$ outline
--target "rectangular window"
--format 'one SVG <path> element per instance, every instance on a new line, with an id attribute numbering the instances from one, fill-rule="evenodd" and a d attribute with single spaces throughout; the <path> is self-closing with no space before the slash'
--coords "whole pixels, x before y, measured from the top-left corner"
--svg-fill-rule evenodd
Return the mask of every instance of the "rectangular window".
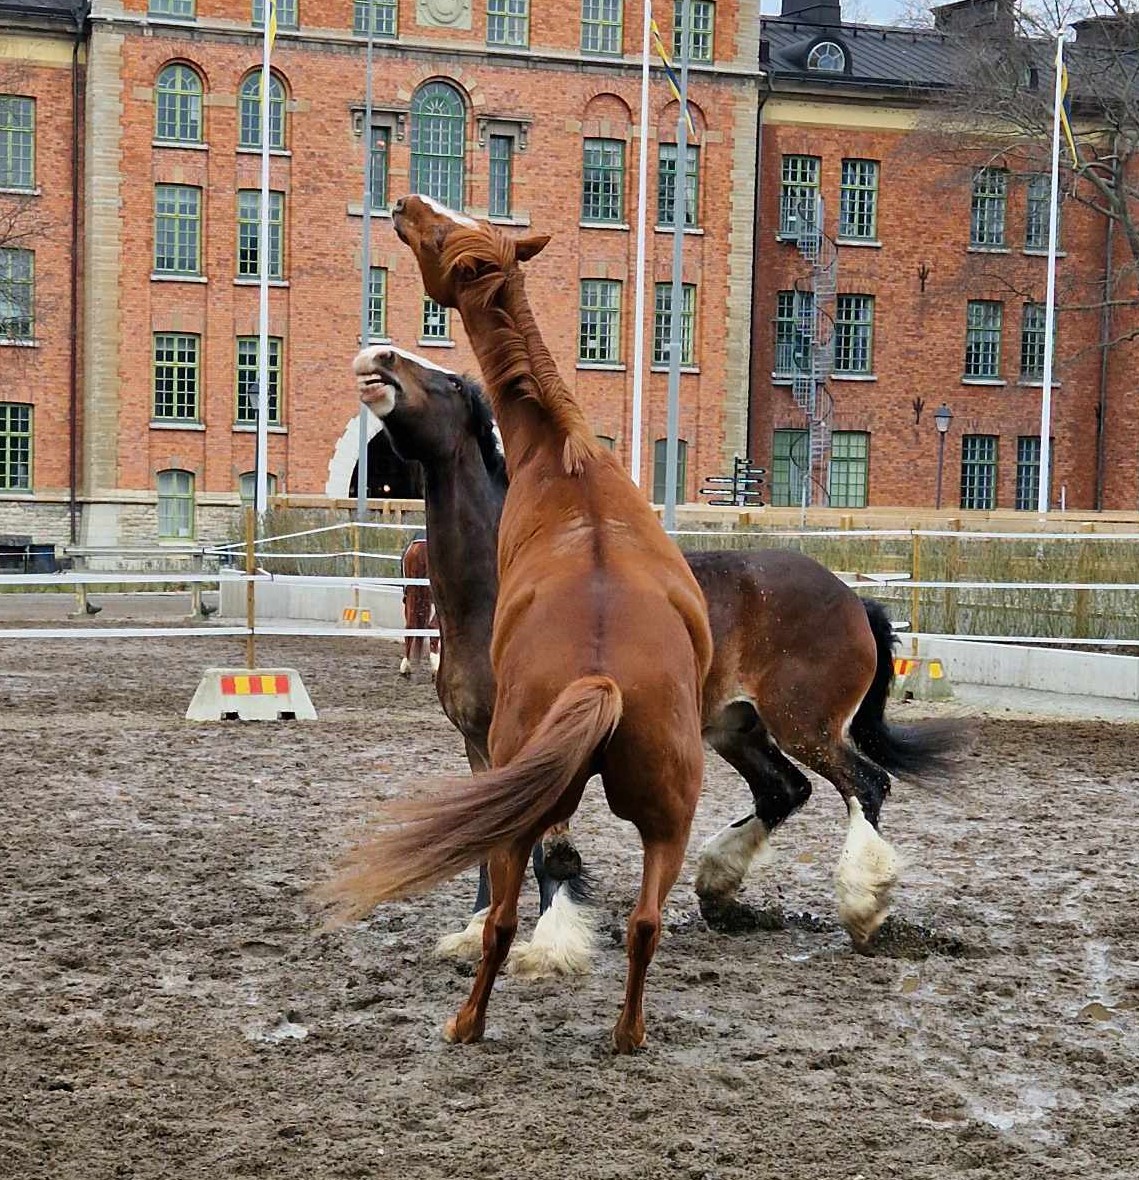
<path id="1" fill-rule="evenodd" d="M 1048 247 L 1049 221 L 1049 210 L 1051 183 L 1049 175 L 1037 174 L 1030 178 L 1027 185 L 1026 206 L 1025 250 L 1046 251 Z M 1057 240 L 1059 245 L 1060 228 L 1062 204 L 1058 210 L 1057 227 Z"/>
<path id="2" fill-rule="evenodd" d="M 487 44 L 525 47 L 528 43 L 528 18 L 529 0 L 487 0 Z"/>
<path id="3" fill-rule="evenodd" d="M 778 378 L 791 378 L 798 371 L 807 369 L 810 365 L 809 344 L 814 319 L 814 296 L 812 292 L 780 291 L 777 296 L 775 327 L 775 348 L 774 375 Z"/>
<path id="4" fill-rule="evenodd" d="M 387 269 L 382 267 L 371 267 L 369 277 L 368 311 L 369 333 L 369 340 L 381 340 L 387 338 L 387 324 L 386 320 L 387 304 Z"/>
<path id="5" fill-rule="evenodd" d="M 1003 303 L 996 301 L 969 301 L 967 308 L 967 327 L 964 377 L 969 378 L 995 379 L 1000 377 L 1001 363 L 1001 342 Z"/>
<path id="6" fill-rule="evenodd" d="M 676 183 L 676 170 L 678 145 L 674 143 L 659 144 L 658 163 L 658 197 L 657 226 L 672 227 L 674 223 Z M 699 160 L 699 147 L 689 145 L 686 154 L 684 227 L 693 227 L 697 225 Z"/>
<path id="7" fill-rule="evenodd" d="M 622 223 L 624 219 L 624 141 L 609 139 L 585 139 L 583 149 L 583 184 L 582 221 L 594 223 Z"/>
<path id="8" fill-rule="evenodd" d="M 488 213 L 489 217 L 509 218 L 511 214 L 511 197 L 514 142 L 512 136 L 492 134 L 489 138 L 489 198 Z"/>
<path id="9" fill-rule="evenodd" d="M 200 275 L 200 249 L 201 189 L 182 185 L 159 184 L 155 186 L 155 248 L 154 269 L 157 274 Z"/>
<path id="10" fill-rule="evenodd" d="M 838 374 L 869 374 L 873 373 L 872 356 L 874 297 L 866 295 L 841 294 L 836 301 L 834 372 Z"/>
<path id="11" fill-rule="evenodd" d="M 582 0 L 582 18 L 581 47 L 584 52 L 611 55 L 619 55 L 622 51 L 623 23 L 622 0 Z"/>
<path id="12" fill-rule="evenodd" d="M 1045 349 L 1046 335 L 1045 331 L 1046 309 L 1043 304 L 1027 303 L 1023 305 L 1021 339 L 1020 380 L 1025 381 L 1043 380 L 1045 368 Z"/>
<path id="13" fill-rule="evenodd" d="M 34 189 L 35 143 L 35 99 L 9 95 L 0 95 L 0 188 L 21 189 Z"/>
<path id="14" fill-rule="evenodd" d="M 653 503 L 662 505 L 666 498 L 667 458 L 667 438 L 654 441 L 653 494 Z M 677 439 L 677 458 L 676 501 L 679 504 L 686 502 L 687 472 L 687 440 Z"/>
<path id="15" fill-rule="evenodd" d="M 997 435 L 964 435 L 962 441 L 961 487 L 960 507 L 966 509 L 992 510 L 996 505 L 997 445 Z"/>
<path id="16" fill-rule="evenodd" d="M 579 362 L 586 364 L 614 364 L 619 362 L 620 350 L 620 319 L 621 285 L 619 281 L 591 279 L 581 281 L 579 317 Z"/>
<path id="17" fill-rule="evenodd" d="M 774 433 L 771 471 L 770 476 L 770 502 L 772 506 L 798 506 L 802 504 L 804 489 L 807 483 L 809 458 L 808 431 L 801 429 L 776 429 Z"/>
<path id="18" fill-rule="evenodd" d="M 874 241 L 877 235 L 876 212 L 879 177 L 879 162 L 871 160 L 847 159 L 842 161 L 839 220 L 839 238 Z"/>
<path id="19" fill-rule="evenodd" d="M 239 277 L 260 277 L 261 257 L 260 245 L 261 227 L 261 194 L 259 190 L 238 190 L 237 222 L 238 233 L 237 250 L 237 273 Z M 268 278 L 280 281 L 283 277 L 283 221 L 284 193 L 270 191 L 269 214 L 269 233 Z"/>
<path id="20" fill-rule="evenodd" d="M 192 539 L 194 535 L 194 475 L 190 472 L 176 469 L 158 472 L 157 480 L 158 535 L 162 540 Z"/>
<path id="21" fill-rule="evenodd" d="M 353 25 L 354 34 L 367 37 L 368 31 L 369 14 L 372 24 L 372 36 L 394 38 L 397 34 L 398 0 L 354 0 Z"/>
<path id="22" fill-rule="evenodd" d="M 691 0 L 690 29 L 690 62 L 709 62 L 713 61 L 715 4 L 710 0 Z M 681 0 L 674 0 L 673 35 L 673 51 L 674 63 L 679 69 L 679 61 L 682 55 L 683 39 L 683 13 Z"/>
<path id="23" fill-rule="evenodd" d="M 974 248 L 991 249 L 1006 247 L 1006 237 L 1007 182 L 1008 174 L 1004 169 L 987 167 L 975 170 L 972 190 L 970 246 Z"/>
<path id="24" fill-rule="evenodd" d="M 1040 480 L 1041 448 L 1040 436 L 1018 436 L 1015 497 L 1015 509 L 1023 511 L 1036 510 L 1038 503 Z"/>
<path id="25" fill-rule="evenodd" d="M 199 375 L 200 339 L 198 335 L 178 333 L 155 333 L 153 338 L 154 420 L 167 421 L 196 422 L 199 417 Z"/>
<path id="26" fill-rule="evenodd" d="M 828 487 L 829 507 L 866 508 L 868 492 L 868 461 L 870 438 L 869 432 L 847 431 L 835 431 L 832 435 Z"/>
<path id="27" fill-rule="evenodd" d="M 259 382 L 259 361 L 260 353 L 258 337 L 237 337 L 236 423 L 257 424 Z M 282 352 L 282 340 L 277 337 L 268 337 L 268 409 L 267 424 L 281 425 L 280 381 Z"/>
<path id="28" fill-rule="evenodd" d="M 0 340 L 32 340 L 34 336 L 34 252 L 26 249 L 10 248 L 0 248 Z"/>
<path id="29" fill-rule="evenodd" d="M 421 339 L 425 341 L 444 341 L 450 339 L 449 326 L 449 309 L 425 295 L 423 306 L 422 333 Z"/>
<path id="30" fill-rule="evenodd" d="M 149 0 L 148 11 L 150 15 L 160 15 L 191 19 L 196 16 L 196 7 L 195 0 Z"/>
<path id="31" fill-rule="evenodd" d="M 31 490 L 32 461 L 32 424 L 33 406 L 26 404 L 0 402 L 0 492 L 22 492 Z"/>
<path id="32" fill-rule="evenodd" d="M 672 293 L 672 283 L 656 283 L 655 288 L 653 355 L 652 365 L 668 365 L 670 360 Z M 681 330 L 681 366 L 695 366 L 694 351 L 694 336 L 696 297 L 696 288 L 694 284 L 682 284 Z"/>
<path id="33" fill-rule="evenodd" d="M 800 155 L 783 155 L 782 160 L 780 214 L 780 235 L 797 236 L 802 224 L 809 227 L 814 225 L 817 217 L 817 201 L 819 189 L 820 158 Z"/>
<path id="34" fill-rule="evenodd" d="M 279 28 L 294 29 L 298 28 L 298 0 L 276 0 L 277 23 Z M 258 28 L 264 28 L 265 12 L 265 0 L 252 0 L 252 24 Z"/>
<path id="35" fill-rule="evenodd" d="M 374 211 L 387 209 L 389 200 L 389 170 L 391 129 L 387 127 L 373 127 L 371 131 L 370 154 L 370 165 L 371 207 Z"/>

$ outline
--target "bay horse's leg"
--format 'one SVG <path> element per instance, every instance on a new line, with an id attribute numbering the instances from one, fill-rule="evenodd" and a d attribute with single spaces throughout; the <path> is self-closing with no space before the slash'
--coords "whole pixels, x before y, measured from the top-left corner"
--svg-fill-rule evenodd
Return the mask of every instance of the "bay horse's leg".
<path id="1" fill-rule="evenodd" d="M 688 824 L 684 824 L 681 831 L 668 840 L 645 840 L 643 878 L 638 902 L 630 916 L 627 931 L 628 970 L 624 1005 L 612 1034 L 614 1049 L 618 1054 L 627 1054 L 643 1046 L 646 1038 L 643 1010 L 643 993 L 647 970 L 659 942 L 662 906 L 680 872 L 687 842 Z"/>
<path id="2" fill-rule="evenodd" d="M 708 840 L 699 853 L 696 880 L 696 891 L 704 918 L 714 925 L 726 905 L 738 890 L 754 858 L 766 851 L 769 835 L 807 802 L 811 793 L 811 782 L 777 747 L 763 728 L 758 725 L 747 731 L 715 731 L 710 737 L 710 745 L 747 780 L 755 803 L 755 813 L 727 826 Z"/>
<path id="3" fill-rule="evenodd" d="M 470 996 L 457 1015 L 445 1024 L 444 1038 L 453 1043 L 472 1043 L 481 1039 L 484 1030 L 486 1009 L 496 976 L 507 957 L 518 924 L 517 903 L 531 846 L 528 842 L 494 854 L 490 861 L 491 903 L 483 930 L 483 951 Z"/>

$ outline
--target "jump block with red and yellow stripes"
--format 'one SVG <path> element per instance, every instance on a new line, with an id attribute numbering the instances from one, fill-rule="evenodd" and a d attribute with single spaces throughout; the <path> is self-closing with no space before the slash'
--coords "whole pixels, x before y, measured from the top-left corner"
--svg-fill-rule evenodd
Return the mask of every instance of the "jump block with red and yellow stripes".
<path id="1" fill-rule="evenodd" d="M 213 669 L 206 670 L 186 714 L 188 720 L 212 721 L 225 720 L 316 720 L 316 712 L 296 669 Z"/>
<path id="2" fill-rule="evenodd" d="M 928 701 L 953 699 L 953 691 L 941 660 L 936 658 L 895 657 L 893 661 L 894 679 L 890 694 L 894 699 Z"/>

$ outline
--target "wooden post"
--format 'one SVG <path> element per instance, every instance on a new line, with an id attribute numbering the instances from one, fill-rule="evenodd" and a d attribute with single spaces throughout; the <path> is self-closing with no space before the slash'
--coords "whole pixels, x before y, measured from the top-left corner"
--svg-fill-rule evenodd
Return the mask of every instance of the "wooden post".
<path id="1" fill-rule="evenodd" d="M 910 621 L 911 639 L 911 656 L 917 659 L 918 641 L 916 637 L 919 628 L 919 611 L 920 589 L 914 586 L 911 590 L 911 617 Z M 912 533 L 912 546 L 911 579 L 915 582 L 920 581 L 921 574 L 920 557 L 920 537 L 916 531 Z"/>
<path id="2" fill-rule="evenodd" d="M 191 594 L 190 617 L 201 617 L 202 611 L 202 583 L 197 581 L 191 584 Z M 195 573 L 201 573 L 204 569 L 204 554 L 200 551 L 191 556 L 191 570 Z"/>
<path id="3" fill-rule="evenodd" d="M 248 632 L 246 639 L 246 668 L 251 670 L 256 667 L 255 656 L 255 584 L 252 578 L 246 582 L 246 613 Z M 255 512 L 253 506 L 248 505 L 245 512 L 245 531 L 246 553 L 245 568 L 247 574 L 252 575 L 256 572 L 255 545 Z"/>
<path id="4" fill-rule="evenodd" d="M 353 606 L 357 613 L 354 618 L 359 618 L 360 596 L 360 589 L 358 583 L 361 573 L 360 542 L 360 531 L 358 523 L 353 523 L 352 528 L 353 563 L 353 577 L 356 581 L 353 590 Z"/>
<path id="5" fill-rule="evenodd" d="M 949 633 L 956 633 L 957 627 L 958 591 L 948 587 L 945 592 L 945 609 L 944 630 Z M 960 543 L 956 537 L 949 540 L 945 580 L 950 582 L 959 580 L 960 564 Z M 948 529 L 960 531 L 960 519 L 951 519 L 945 523 Z"/>

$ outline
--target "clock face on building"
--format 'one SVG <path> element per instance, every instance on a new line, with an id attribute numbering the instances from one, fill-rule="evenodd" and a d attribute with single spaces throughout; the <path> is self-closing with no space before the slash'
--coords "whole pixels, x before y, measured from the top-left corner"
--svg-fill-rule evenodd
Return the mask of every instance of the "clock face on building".
<path id="1" fill-rule="evenodd" d="M 471 29 L 471 13 L 470 0 L 418 0 L 417 9 L 417 20 L 420 25 L 436 27 L 447 27 L 461 29 Z"/>

